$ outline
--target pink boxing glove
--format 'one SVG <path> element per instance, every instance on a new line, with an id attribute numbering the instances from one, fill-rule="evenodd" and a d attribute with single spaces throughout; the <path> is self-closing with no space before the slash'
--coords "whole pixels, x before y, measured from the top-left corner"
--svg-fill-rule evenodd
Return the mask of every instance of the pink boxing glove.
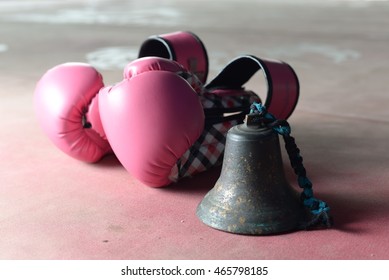
<path id="1" fill-rule="evenodd" d="M 252 102 L 261 102 L 260 98 L 253 92 L 242 87 L 258 70 L 263 70 L 268 86 L 266 102 L 273 111 L 277 111 L 279 116 L 287 117 L 293 112 L 299 93 L 298 80 L 292 68 L 284 62 L 266 60 L 251 56 L 243 56 L 234 60 L 213 80 L 205 87 L 190 73 L 177 63 L 161 58 L 139 59 L 125 68 L 124 75 L 125 80 L 119 84 L 101 91 L 99 97 L 99 102 L 104 128 L 115 153 L 124 166 L 133 176 L 149 186 L 160 187 L 206 170 L 221 163 L 223 156 L 226 134 L 231 127 L 242 122 L 245 116 L 249 112 Z M 197 98 L 191 100 L 192 94 L 179 94 L 188 92 L 188 84 L 183 88 L 181 84 L 186 81 L 198 94 Z M 182 104 L 187 105 L 187 110 L 181 111 Z M 192 112 L 202 110 L 204 114 Z M 202 126 L 201 135 L 197 134 Z M 186 104 L 193 101 L 192 106 Z M 193 117 L 188 120 L 188 115 Z"/>
<path id="2" fill-rule="evenodd" d="M 134 61 L 127 66 L 124 72 L 124 80 L 116 85 L 102 89 L 99 95 L 99 108 L 103 125 L 108 139 L 115 154 L 124 167 L 136 178 L 147 185 L 155 187 L 161 187 L 169 184 L 173 181 L 169 177 L 178 160 L 198 138 L 202 133 L 204 125 L 204 112 L 198 94 L 192 85 L 199 83 L 196 77 L 185 70 L 183 66 L 171 60 L 154 57 L 146 57 Z"/>
<path id="3" fill-rule="evenodd" d="M 100 89 L 104 86 L 102 76 L 92 66 L 82 63 L 65 63 L 54 67 L 46 72 L 37 83 L 34 95 L 34 106 L 38 121 L 44 132 L 55 145 L 64 152 L 74 158 L 87 162 L 95 162 L 102 158 L 105 154 L 112 152 L 103 129 L 98 110 L 98 102 L 97 95 Z"/>

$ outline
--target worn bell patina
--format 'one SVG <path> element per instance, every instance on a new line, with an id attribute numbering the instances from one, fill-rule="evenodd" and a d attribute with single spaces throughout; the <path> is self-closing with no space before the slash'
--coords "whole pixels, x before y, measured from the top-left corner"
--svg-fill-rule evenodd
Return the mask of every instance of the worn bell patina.
<path id="1" fill-rule="evenodd" d="M 306 219 L 306 211 L 297 192 L 288 184 L 284 173 L 278 134 L 262 123 L 256 114 L 249 114 L 243 124 L 232 127 L 227 135 L 225 152 L 221 174 L 215 185 L 207 194 L 197 208 L 197 215 L 202 222 L 209 226 L 220 230 L 238 234 L 259 235 L 265 235 L 282 233 L 299 229 Z"/>

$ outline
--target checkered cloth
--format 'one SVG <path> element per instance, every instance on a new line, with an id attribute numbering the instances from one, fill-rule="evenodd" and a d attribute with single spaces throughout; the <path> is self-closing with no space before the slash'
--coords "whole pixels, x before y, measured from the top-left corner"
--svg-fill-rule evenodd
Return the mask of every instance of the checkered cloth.
<path id="1" fill-rule="evenodd" d="M 200 96 L 206 118 L 203 132 L 196 142 L 187 150 L 172 169 L 170 174 L 169 179 L 174 182 L 184 177 L 191 176 L 197 173 L 202 172 L 222 163 L 227 133 L 231 127 L 243 122 L 244 116 L 249 112 L 251 104 L 255 101 L 260 102 L 259 97 L 253 92 L 241 90 L 219 90 L 202 93 Z"/>

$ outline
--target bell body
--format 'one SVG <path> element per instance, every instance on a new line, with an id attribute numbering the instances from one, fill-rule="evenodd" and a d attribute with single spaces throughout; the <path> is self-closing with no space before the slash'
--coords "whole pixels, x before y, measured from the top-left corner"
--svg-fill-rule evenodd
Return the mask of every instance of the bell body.
<path id="1" fill-rule="evenodd" d="M 295 230 L 299 227 L 305 218 L 305 211 L 298 194 L 288 183 L 284 174 L 282 159 L 278 135 L 269 128 L 252 128 L 244 124 L 232 127 L 227 135 L 224 159 L 221 174 L 214 187 L 207 194 L 197 208 L 197 215 L 201 221 L 209 226 L 220 230 L 239 234 L 262 235 L 275 234 Z"/>

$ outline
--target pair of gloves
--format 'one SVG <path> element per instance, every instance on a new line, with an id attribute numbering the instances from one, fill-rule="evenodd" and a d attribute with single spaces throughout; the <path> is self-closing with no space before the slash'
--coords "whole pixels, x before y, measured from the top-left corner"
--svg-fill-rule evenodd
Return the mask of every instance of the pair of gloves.
<path id="1" fill-rule="evenodd" d="M 261 102 L 258 95 L 242 86 L 259 70 L 263 71 L 267 85 L 267 96 L 264 104 L 270 113 L 281 119 L 287 119 L 292 113 L 299 97 L 299 85 L 297 76 L 291 67 L 284 62 L 262 59 L 250 55 L 240 56 L 231 61 L 211 82 L 207 83 L 208 67 L 208 57 L 203 42 L 193 33 L 180 31 L 172 33 L 149 37 L 140 47 L 139 58 L 131 62 L 125 67 L 122 80 L 114 85 L 105 86 L 102 75 L 92 66 L 84 63 L 64 63 L 49 69 L 37 83 L 34 95 L 34 105 L 38 121 L 44 132 L 58 148 L 73 158 L 86 162 L 97 162 L 106 155 L 113 153 L 132 176 L 146 185 L 153 187 L 164 187 L 182 178 L 204 171 L 222 162 L 227 131 L 233 126 L 242 123 L 253 102 Z"/>

